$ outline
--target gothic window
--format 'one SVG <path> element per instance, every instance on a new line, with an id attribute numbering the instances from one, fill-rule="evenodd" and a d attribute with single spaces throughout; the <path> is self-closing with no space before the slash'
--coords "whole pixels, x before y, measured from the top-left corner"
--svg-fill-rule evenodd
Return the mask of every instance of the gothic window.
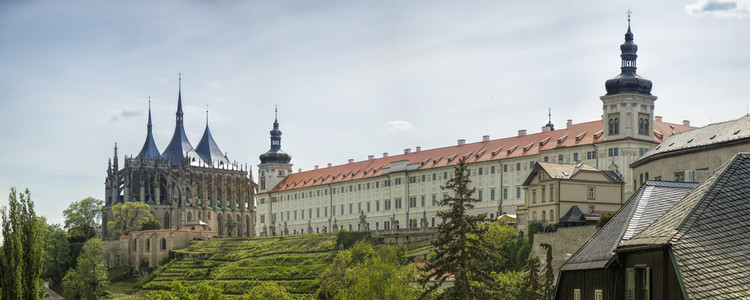
<path id="1" fill-rule="evenodd" d="M 150 251 L 150 239 L 147 239 L 146 242 L 146 251 Z"/>
<path id="2" fill-rule="evenodd" d="M 160 243 L 161 245 L 161 249 L 162 251 L 167 249 L 167 243 L 165 238 L 162 238 Z"/>
<path id="3" fill-rule="evenodd" d="M 137 240 L 134 240 L 133 243 L 133 250 L 137 250 Z"/>

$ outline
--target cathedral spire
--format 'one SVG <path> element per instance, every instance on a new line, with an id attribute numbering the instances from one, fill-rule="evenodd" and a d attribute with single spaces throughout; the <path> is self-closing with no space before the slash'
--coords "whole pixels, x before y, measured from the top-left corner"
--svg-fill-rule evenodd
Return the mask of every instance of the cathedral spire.
<path id="1" fill-rule="evenodd" d="M 183 121 L 183 115 L 181 96 L 181 73 L 179 73 L 178 76 L 178 103 L 176 115 L 177 117 L 177 123 L 182 125 Z"/>
<path id="2" fill-rule="evenodd" d="M 178 87 L 178 103 L 177 107 L 175 128 L 172 139 L 165 150 L 162 154 L 163 159 L 169 159 L 171 165 L 182 165 L 185 158 L 192 155 L 188 155 L 195 150 L 194 149 L 188 139 L 185 132 L 183 122 L 183 114 L 181 96 L 181 72 L 178 78 L 179 82 Z"/>
<path id="3" fill-rule="evenodd" d="M 149 98 L 148 123 L 147 124 L 147 134 L 146 139 L 142 148 L 142 149 L 137 156 L 137 158 L 161 158 L 160 153 L 155 143 L 152 132 L 151 104 L 150 97 Z"/>
<path id="4" fill-rule="evenodd" d="M 211 167 L 218 168 L 228 167 L 230 163 L 226 155 L 222 153 L 222 152 L 213 138 L 209 128 L 208 109 L 206 111 L 206 125 L 204 133 L 195 150 L 198 154 L 203 162 L 204 162 Z"/>

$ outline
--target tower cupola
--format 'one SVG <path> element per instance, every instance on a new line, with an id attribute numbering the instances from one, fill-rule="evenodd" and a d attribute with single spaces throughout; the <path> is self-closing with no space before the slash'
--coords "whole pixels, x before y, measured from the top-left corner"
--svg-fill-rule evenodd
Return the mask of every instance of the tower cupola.
<path id="1" fill-rule="evenodd" d="M 623 93 L 636 93 L 640 94 L 651 95 L 652 83 L 651 81 L 640 76 L 636 72 L 636 63 L 638 46 L 633 42 L 634 36 L 631 30 L 630 21 L 630 16 L 628 16 L 628 28 L 625 34 L 625 42 L 620 46 L 621 52 L 621 74 L 613 78 L 606 81 L 605 87 L 607 91 L 607 95 L 611 95 Z"/>
<path id="2" fill-rule="evenodd" d="M 269 151 L 260 155 L 259 157 L 262 164 L 269 163 L 273 163 L 288 164 L 291 160 L 291 156 L 283 151 L 281 149 L 281 137 L 282 133 L 279 128 L 279 125 L 277 115 L 277 110 L 274 112 L 276 113 L 275 120 L 273 124 L 273 128 L 270 132 L 270 136 L 271 144 Z"/>

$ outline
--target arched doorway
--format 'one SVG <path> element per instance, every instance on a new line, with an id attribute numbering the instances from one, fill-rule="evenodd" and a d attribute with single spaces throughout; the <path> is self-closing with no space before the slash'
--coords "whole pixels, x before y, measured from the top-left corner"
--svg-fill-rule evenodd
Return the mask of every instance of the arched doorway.
<path id="1" fill-rule="evenodd" d="M 217 216 L 218 230 L 217 232 L 219 236 L 223 236 L 223 219 L 221 214 L 217 214 Z"/>
<path id="2" fill-rule="evenodd" d="M 192 214 L 193 213 L 189 212 L 187 214 L 187 220 L 188 222 L 192 220 Z"/>

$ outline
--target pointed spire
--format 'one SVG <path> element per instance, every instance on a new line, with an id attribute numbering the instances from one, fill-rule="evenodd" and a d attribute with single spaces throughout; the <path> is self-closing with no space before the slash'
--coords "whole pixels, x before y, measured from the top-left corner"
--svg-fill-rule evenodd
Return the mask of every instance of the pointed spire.
<path id="1" fill-rule="evenodd" d="M 227 157 L 226 153 L 222 153 L 222 152 L 213 138 L 209 128 L 208 109 L 206 109 L 206 125 L 203 136 L 197 145 L 195 150 L 198 154 L 203 162 L 205 162 L 208 166 L 217 168 L 226 167 L 230 163 Z"/>
<path id="2" fill-rule="evenodd" d="M 282 133 L 279 128 L 278 117 L 278 110 L 275 106 L 275 119 L 273 124 L 273 128 L 270 132 L 271 145 L 270 150 L 260 156 L 261 163 L 279 163 L 288 164 L 292 157 L 281 150 L 281 137 Z"/>
<path id="3" fill-rule="evenodd" d="M 140 158 L 150 158 L 154 159 L 157 158 L 161 158 L 160 153 L 155 143 L 152 132 L 151 103 L 149 96 L 149 107 L 147 129 L 147 134 L 146 139 L 142 148 L 138 155 L 135 157 Z"/>
<path id="4" fill-rule="evenodd" d="M 149 134 L 152 130 L 152 125 L 151 108 L 151 98 L 149 95 L 148 100 L 148 122 L 147 126 Z"/>
<path id="5" fill-rule="evenodd" d="M 162 154 L 162 157 L 169 160 L 171 165 L 182 165 L 186 157 L 190 157 L 195 161 L 195 157 L 190 154 L 194 149 L 186 136 L 183 124 L 183 114 L 181 96 L 181 72 L 178 78 L 179 82 L 178 89 L 178 105 L 176 115 L 176 121 L 175 130 L 172 139 L 165 150 Z"/>
<path id="6" fill-rule="evenodd" d="M 117 143 L 115 143 L 114 148 L 114 161 L 113 166 L 115 170 L 118 170 L 118 160 L 117 147 Z"/>
<path id="7" fill-rule="evenodd" d="M 552 122 L 551 121 L 551 109 L 552 108 L 548 107 L 548 116 L 549 120 L 545 127 L 548 127 L 550 131 L 552 131 L 554 130 L 554 126 Z"/>
<path id="8" fill-rule="evenodd" d="M 177 121 L 178 125 L 183 123 L 183 115 L 181 96 L 181 73 L 179 73 L 178 76 L 178 103 L 176 115 L 177 117 Z"/>
<path id="9" fill-rule="evenodd" d="M 634 42 L 634 35 L 631 30 L 631 11 L 628 9 L 628 27 L 625 36 L 625 42 L 620 46 L 621 52 L 621 74 L 614 78 L 607 81 L 605 85 L 608 95 L 623 93 L 637 93 L 650 95 L 652 84 L 650 80 L 640 77 L 636 72 L 637 68 L 636 63 L 638 55 L 637 54 L 638 47 Z M 624 78 L 628 78 L 626 81 Z"/>

